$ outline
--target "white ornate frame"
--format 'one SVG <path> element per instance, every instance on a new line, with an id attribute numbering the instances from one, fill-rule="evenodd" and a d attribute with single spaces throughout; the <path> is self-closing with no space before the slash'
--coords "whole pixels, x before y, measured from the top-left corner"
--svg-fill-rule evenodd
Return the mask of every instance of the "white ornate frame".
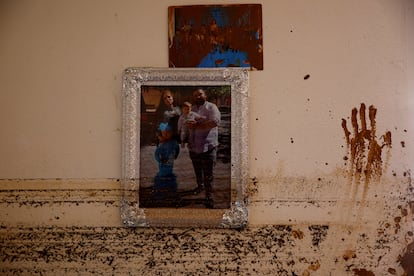
<path id="1" fill-rule="evenodd" d="M 248 182 L 248 99 L 249 70 L 238 68 L 214 69 L 177 68 L 127 68 L 123 74 L 122 95 L 123 99 L 122 158 L 122 176 L 121 180 L 122 190 L 121 217 L 124 224 L 130 227 L 201 227 L 224 228 L 244 228 L 248 222 L 248 200 L 246 191 Z M 143 85 L 162 85 L 193 86 L 226 85 L 231 86 L 231 200 L 230 209 L 155 208 L 140 208 L 139 199 L 140 134 L 140 114 L 141 89 Z"/>

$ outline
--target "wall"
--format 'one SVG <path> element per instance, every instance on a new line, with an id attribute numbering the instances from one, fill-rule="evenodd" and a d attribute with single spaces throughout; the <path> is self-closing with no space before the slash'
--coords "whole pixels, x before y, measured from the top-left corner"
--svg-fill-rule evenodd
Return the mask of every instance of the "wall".
<path id="1" fill-rule="evenodd" d="M 411 170 L 414 163 L 413 78 L 413 2 L 408 0 L 326 1 L 224 1 L 228 3 L 263 3 L 264 70 L 250 72 L 250 222 L 248 228 L 242 231 L 211 229 L 127 229 L 122 227 L 119 214 L 120 184 L 121 72 L 128 66 L 166 67 L 168 63 L 167 36 L 167 9 L 168 5 L 199 4 L 199 1 L 100 1 L 2 0 L 0 4 L 0 147 L 1 273 L 82 273 L 95 272 L 125 274 L 187 273 L 309 275 L 414 275 L 413 230 L 414 197 Z M 351 123 L 362 125 L 367 122 L 366 132 L 353 133 Z M 361 102 L 366 105 L 366 119 L 360 118 Z M 351 132 L 347 142 L 343 122 Z"/>

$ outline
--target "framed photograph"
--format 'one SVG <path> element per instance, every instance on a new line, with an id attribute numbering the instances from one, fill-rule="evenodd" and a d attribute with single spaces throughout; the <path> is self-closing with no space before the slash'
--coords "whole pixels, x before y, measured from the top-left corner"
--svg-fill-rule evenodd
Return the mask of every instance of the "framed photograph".
<path id="1" fill-rule="evenodd" d="M 122 177 L 121 181 L 123 194 L 121 208 L 122 220 L 127 227 L 158 227 L 162 226 L 181 227 L 209 227 L 242 228 L 248 223 L 247 193 L 245 192 L 248 180 L 248 70 L 240 68 L 210 69 L 178 68 L 128 68 L 124 71 L 122 88 L 123 104 L 122 157 Z"/>
<path id="2" fill-rule="evenodd" d="M 262 8 L 261 4 L 228 4 L 226 5 L 202 5 L 170 6 L 168 9 L 168 28 L 169 50 L 169 67 L 194 67 L 205 68 L 228 67 L 244 67 L 253 70 L 263 70 L 263 42 L 262 19 Z"/>

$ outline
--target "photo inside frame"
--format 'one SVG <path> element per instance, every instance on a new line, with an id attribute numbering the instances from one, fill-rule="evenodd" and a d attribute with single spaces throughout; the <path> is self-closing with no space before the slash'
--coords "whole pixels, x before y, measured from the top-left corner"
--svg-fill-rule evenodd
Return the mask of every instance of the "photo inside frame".
<path id="1" fill-rule="evenodd" d="M 140 146 L 139 190 L 140 208 L 195 208 L 226 209 L 230 208 L 231 198 L 231 85 L 185 86 L 143 85 L 141 89 L 140 124 Z M 200 89 L 204 91 L 208 104 L 205 110 L 197 100 L 195 95 Z M 206 122 L 213 119 L 217 121 L 217 126 L 212 126 L 203 130 L 192 129 L 192 123 L 201 126 Z"/>

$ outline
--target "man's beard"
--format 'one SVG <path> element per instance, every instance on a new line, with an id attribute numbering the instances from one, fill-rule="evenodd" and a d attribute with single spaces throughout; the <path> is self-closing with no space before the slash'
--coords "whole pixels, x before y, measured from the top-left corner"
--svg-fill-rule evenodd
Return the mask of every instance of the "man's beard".
<path id="1" fill-rule="evenodd" d="M 196 101 L 196 105 L 200 106 L 204 104 L 205 102 L 205 100 L 203 99 L 197 99 Z"/>

